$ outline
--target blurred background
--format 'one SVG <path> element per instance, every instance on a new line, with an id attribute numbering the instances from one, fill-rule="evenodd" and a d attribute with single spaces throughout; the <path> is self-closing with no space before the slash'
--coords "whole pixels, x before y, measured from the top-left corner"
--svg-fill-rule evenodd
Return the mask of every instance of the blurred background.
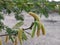
<path id="1" fill-rule="evenodd" d="M 36 36 L 34 38 L 32 38 L 27 34 L 28 37 L 28 40 L 25 41 L 23 41 L 23 45 L 60 45 L 60 14 L 59 14 L 60 12 L 59 13 L 56 12 L 60 11 L 60 10 L 59 10 L 60 8 L 58 9 L 58 5 L 56 5 L 57 8 L 56 8 L 56 10 L 54 10 L 54 7 L 53 10 L 49 10 L 48 15 L 44 13 L 44 14 L 38 14 L 41 17 L 41 21 L 44 25 L 46 30 L 46 35 L 44 36 L 42 34 L 38 37 Z M 8 14 L 4 14 L 4 21 L 1 22 L 4 22 L 4 24 L 11 28 L 17 23 L 17 20 L 15 19 L 15 16 L 13 12 L 12 13 L 9 12 L 10 14 L 8 15 Z M 34 20 L 33 17 L 29 15 L 27 12 L 23 10 L 21 13 L 24 16 L 24 25 L 20 26 L 25 28 L 29 27 L 33 21 Z M 4 37 L 1 37 L 2 38 L 2 43 L 3 45 L 13 45 L 13 43 L 9 40 L 7 44 L 4 42 Z M 56 2 L 59 2 L 59 6 L 60 6 L 60 0 L 49 0 L 49 1 L 56 1 Z M 5 31 L 0 32 L 0 36 L 1 34 L 5 34 Z M 29 30 L 27 32 L 32 32 Z M 18 45 L 20 45 L 18 41 Z M 5 13 L 5 10 L 3 11 Z M 48 18 L 46 18 L 48 16 Z M 36 8 L 35 9 L 36 9 Z M 38 8 L 37 9 L 38 9 Z M 52 8 L 51 9 L 52 9 Z M 17 11 L 18 12 L 18 11 Z M 45 14 L 45 15 L 44 14 Z M 49 16 L 48 15 L 49 15 Z"/>

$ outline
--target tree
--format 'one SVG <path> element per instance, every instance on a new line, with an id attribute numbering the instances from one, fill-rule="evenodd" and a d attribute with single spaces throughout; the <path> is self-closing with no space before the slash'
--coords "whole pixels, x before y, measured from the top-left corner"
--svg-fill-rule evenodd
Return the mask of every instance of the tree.
<path id="1" fill-rule="evenodd" d="M 55 11 L 55 12 L 58 12 L 60 14 L 60 2 L 55 2 L 55 1 L 49 2 L 48 0 L 0 0 L 0 31 L 3 31 L 4 30 L 6 31 L 6 34 L 3 35 L 0 35 L 0 36 L 6 36 L 6 43 L 8 41 L 8 39 L 11 39 L 12 42 L 15 43 L 15 45 L 17 45 L 17 42 L 16 41 L 17 41 L 17 36 L 20 42 L 20 43 L 22 45 L 22 42 L 23 40 L 27 40 L 27 36 L 26 36 L 26 33 L 32 36 L 31 37 L 34 37 L 35 34 L 35 32 L 37 33 L 37 36 L 39 36 L 40 35 L 40 30 L 42 30 L 42 34 L 45 35 L 45 29 L 42 23 L 41 23 L 39 16 L 37 14 L 41 14 L 41 15 L 44 14 L 45 17 L 48 17 L 49 15 L 48 14 L 50 11 Z M 2 22 L 2 19 L 4 21 L 4 14 L 8 14 L 8 15 L 13 12 L 15 15 L 16 20 L 18 20 L 19 22 L 15 24 L 15 26 L 13 28 L 10 28 L 8 26 L 4 25 L 4 23 Z M 24 21 L 24 16 L 21 15 L 21 13 L 22 11 L 26 11 L 28 14 L 30 14 L 31 16 L 33 16 L 34 19 L 34 21 L 29 28 L 23 29 L 23 28 L 20 28 L 20 26 L 22 26 L 25 23 L 23 22 Z M 31 34 L 28 32 L 24 31 L 29 29 L 32 30 L 32 33 Z M 36 32 L 36 29 L 37 29 L 37 32 Z M 0 41 L 0 44 L 1 44 L 1 41 Z M 57 5 L 59 5 L 57 6 Z M 25 33 L 26 32 L 26 33 Z"/>

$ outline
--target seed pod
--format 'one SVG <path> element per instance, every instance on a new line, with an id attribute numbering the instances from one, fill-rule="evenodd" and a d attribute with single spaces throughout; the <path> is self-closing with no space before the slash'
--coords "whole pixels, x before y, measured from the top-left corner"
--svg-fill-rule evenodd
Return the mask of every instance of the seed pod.
<path id="1" fill-rule="evenodd" d="M 18 32 L 18 38 L 20 42 L 21 45 L 22 45 L 22 37 L 23 29 L 19 29 Z"/>
<path id="2" fill-rule="evenodd" d="M 42 34 L 45 35 L 46 34 L 45 29 L 43 24 L 41 24 L 41 26 Z"/>
<path id="3" fill-rule="evenodd" d="M 0 38 L 0 45 L 2 45 L 2 40 Z"/>
<path id="4" fill-rule="evenodd" d="M 16 36 L 15 38 L 14 45 L 17 45 L 18 41 Z"/>
<path id="5" fill-rule="evenodd" d="M 34 19 L 37 19 L 35 20 L 40 21 L 40 19 L 38 15 L 32 12 L 29 12 L 30 15 L 34 17 Z"/>
<path id="6" fill-rule="evenodd" d="M 7 43 L 9 39 L 9 36 L 6 36 L 5 41 Z"/>
<path id="7" fill-rule="evenodd" d="M 35 22 L 32 28 L 32 32 L 31 37 L 34 37 L 36 29 L 36 25 L 37 26 Z"/>
<path id="8" fill-rule="evenodd" d="M 39 37 L 40 36 L 40 32 L 41 26 L 40 21 L 36 21 L 37 25 L 37 36 Z"/>

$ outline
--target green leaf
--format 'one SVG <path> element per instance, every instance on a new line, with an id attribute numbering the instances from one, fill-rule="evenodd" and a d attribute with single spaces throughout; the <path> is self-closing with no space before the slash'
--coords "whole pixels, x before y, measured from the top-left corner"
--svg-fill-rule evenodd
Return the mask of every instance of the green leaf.
<path id="1" fill-rule="evenodd" d="M 3 22 L 0 21 L 0 30 L 1 32 L 3 28 L 4 30 L 4 26 Z"/>
<path id="2" fill-rule="evenodd" d="M 41 7 L 41 12 L 47 19 L 48 15 L 49 17 L 47 9 L 44 7 L 42 9 Z"/>
<path id="3" fill-rule="evenodd" d="M 14 41 L 14 40 L 12 36 L 13 32 L 12 34 L 12 29 L 7 27 L 6 31 L 9 36 L 9 40 L 10 38 L 13 43 Z"/>
<path id="4" fill-rule="evenodd" d="M 27 40 L 28 39 L 24 31 L 22 34 L 22 40 Z"/>
<path id="5" fill-rule="evenodd" d="M 9 40 L 10 38 L 12 42 L 14 42 L 14 38 L 11 36 L 9 36 Z"/>
<path id="6" fill-rule="evenodd" d="M 16 14 L 15 15 L 16 20 L 20 20 L 24 21 L 24 16 L 18 13 Z"/>
<path id="7" fill-rule="evenodd" d="M 3 13 L 2 15 L 0 11 L 0 20 L 3 19 L 4 19 Z"/>
<path id="8" fill-rule="evenodd" d="M 59 7 L 59 12 L 58 12 L 60 15 L 60 4 Z"/>
<path id="9" fill-rule="evenodd" d="M 11 12 L 11 10 L 7 9 L 6 11 L 7 11 L 9 15 Z"/>
<path id="10" fill-rule="evenodd" d="M 13 26 L 13 29 L 17 29 L 25 23 L 22 21 L 19 22 L 14 25 L 16 26 Z"/>

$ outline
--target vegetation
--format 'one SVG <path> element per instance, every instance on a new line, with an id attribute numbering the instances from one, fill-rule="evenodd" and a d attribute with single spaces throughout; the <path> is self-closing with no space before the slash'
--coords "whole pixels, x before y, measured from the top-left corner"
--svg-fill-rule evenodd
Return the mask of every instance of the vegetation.
<path id="1" fill-rule="evenodd" d="M 35 33 L 35 31 L 38 37 L 40 34 L 40 30 L 41 30 L 43 35 L 45 35 L 45 29 L 43 25 L 40 20 L 40 17 L 36 14 L 41 14 L 42 16 L 42 14 L 46 17 L 50 16 L 47 14 L 52 11 L 53 13 L 54 11 L 59 13 L 60 15 L 60 2 L 56 2 L 54 1 L 50 2 L 47 0 L 0 0 L 0 31 L 1 31 L 5 30 L 6 32 L 6 34 L 2 35 L 0 35 L 2 38 L 2 36 L 6 36 L 5 42 L 7 43 L 10 38 L 11 40 L 14 44 L 15 45 L 17 45 L 17 37 L 18 39 L 19 40 L 21 45 L 22 45 L 22 41 L 25 40 L 29 39 L 28 38 L 26 35 L 26 33 L 30 35 L 32 36 L 30 37 L 34 37 Z M 4 22 L 4 14 L 8 14 L 8 15 L 12 13 L 13 12 L 14 13 L 16 20 L 20 21 L 19 22 L 15 24 L 15 26 L 11 28 L 5 25 L 4 24 L 2 21 L 3 20 Z M 32 23 L 30 27 L 25 29 L 19 27 L 22 26 L 24 23 L 24 16 L 21 15 L 22 10 L 23 11 L 25 11 L 34 18 L 34 22 Z M 25 31 L 25 30 L 29 30 L 28 29 L 32 30 L 32 31 L 31 35 L 30 33 Z M 0 45 L 3 45 L 1 43 L 1 39 L 0 41 Z M 36 31 L 37 30 L 37 33 Z"/>

